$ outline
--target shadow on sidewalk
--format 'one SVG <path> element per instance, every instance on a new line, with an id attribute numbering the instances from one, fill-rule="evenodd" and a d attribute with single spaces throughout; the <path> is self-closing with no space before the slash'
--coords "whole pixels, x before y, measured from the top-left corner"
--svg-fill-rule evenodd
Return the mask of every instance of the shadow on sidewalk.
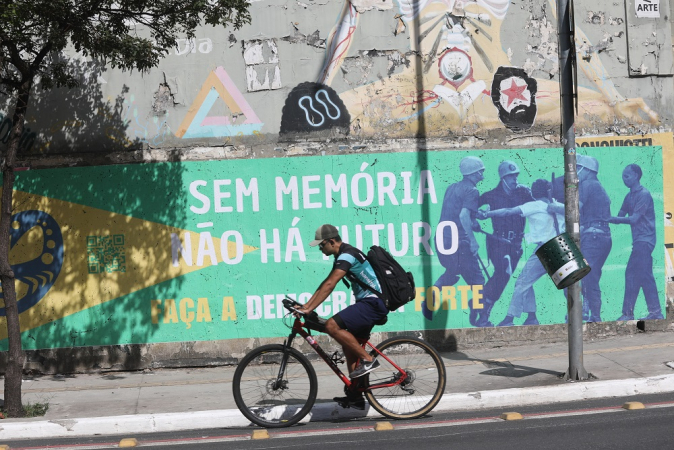
<path id="1" fill-rule="evenodd" d="M 473 358 L 461 352 L 456 351 L 454 352 L 443 352 L 441 357 L 458 362 L 463 361 L 483 364 L 488 370 L 479 373 L 479 375 L 495 376 L 513 378 L 521 378 L 541 373 L 559 377 L 563 377 L 565 373 L 556 371 L 515 364 L 513 364 L 508 361 L 500 361 L 485 359 Z"/>

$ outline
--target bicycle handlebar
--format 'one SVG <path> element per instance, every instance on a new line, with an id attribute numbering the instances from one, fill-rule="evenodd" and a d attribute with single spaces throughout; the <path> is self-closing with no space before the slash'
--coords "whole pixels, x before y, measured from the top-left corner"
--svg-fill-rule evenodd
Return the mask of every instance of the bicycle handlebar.
<path id="1" fill-rule="evenodd" d="M 302 307 L 302 305 L 296 301 L 290 298 L 287 298 L 287 297 L 282 300 L 283 306 L 291 312 L 296 314 L 305 315 L 305 314 L 297 309 L 298 307 Z"/>

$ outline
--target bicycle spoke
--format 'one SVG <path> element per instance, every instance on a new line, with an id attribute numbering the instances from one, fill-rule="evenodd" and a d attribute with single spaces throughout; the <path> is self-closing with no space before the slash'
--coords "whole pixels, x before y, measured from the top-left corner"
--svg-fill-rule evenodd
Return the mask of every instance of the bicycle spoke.
<path id="1" fill-rule="evenodd" d="M 297 422 L 308 413 L 315 400 L 316 392 L 316 377 L 310 364 L 300 353 L 293 350 L 286 351 L 282 346 L 272 345 L 254 351 L 241 362 L 235 374 L 233 386 L 236 401 L 239 408 L 247 418 L 258 425 L 271 427 L 278 426 L 284 426 Z M 284 352 L 288 360 L 285 365 L 285 370 L 280 380 L 278 378 Z"/>
<path id="2" fill-rule="evenodd" d="M 374 408 L 385 416 L 396 418 L 411 418 L 418 417 L 427 413 L 437 404 L 443 394 L 445 382 L 444 365 L 435 351 L 426 343 L 417 339 L 401 338 L 395 338 L 384 342 L 380 346 L 380 351 L 399 367 L 407 373 L 407 378 L 401 382 L 401 372 L 382 356 L 377 357 L 382 367 L 369 375 L 369 386 L 375 387 L 368 392 L 368 399 Z M 377 385 L 382 385 L 396 383 L 394 386 L 376 388 Z"/>

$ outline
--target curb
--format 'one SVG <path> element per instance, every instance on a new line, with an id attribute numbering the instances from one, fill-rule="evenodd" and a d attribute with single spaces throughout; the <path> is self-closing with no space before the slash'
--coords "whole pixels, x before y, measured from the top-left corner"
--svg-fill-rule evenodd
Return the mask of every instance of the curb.
<path id="1" fill-rule="evenodd" d="M 237 409 L 176 413 L 146 414 L 43 421 L 32 421 L 0 423 L 0 440 L 85 436 L 161 432 L 217 428 L 244 428 L 253 427 Z M 517 406 L 546 404 L 603 398 L 674 392 L 674 374 L 642 378 L 602 381 L 590 381 L 567 383 L 562 385 L 507 389 L 453 394 L 445 394 L 434 410 L 438 412 L 447 411 L 475 410 Z M 380 417 L 379 413 L 368 407 L 366 411 L 344 409 L 331 402 L 317 404 L 303 421 L 325 421 L 363 417 Z"/>

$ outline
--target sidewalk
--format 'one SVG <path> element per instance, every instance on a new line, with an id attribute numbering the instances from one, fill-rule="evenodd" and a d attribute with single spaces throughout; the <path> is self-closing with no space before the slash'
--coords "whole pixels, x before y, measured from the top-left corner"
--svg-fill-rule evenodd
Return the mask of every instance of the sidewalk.
<path id="1" fill-rule="evenodd" d="M 236 409 L 231 390 L 231 381 L 235 367 L 220 367 L 108 373 L 86 375 L 44 376 L 25 379 L 23 385 L 24 403 L 49 402 L 49 410 L 44 417 L 29 419 L 0 419 L 0 441 L 25 438 L 128 433 L 206 428 L 243 427 L 250 425 Z M 494 349 L 471 350 L 442 354 L 447 367 L 447 390 L 436 411 L 465 410 L 504 407 L 674 391 L 674 332 L 654 332 L 584 342 L 584 367 L 596 378 L 585 382 L 566 383 L 560 376 L 568 367 L 568 348 L 566 343 L 540 344 Z M 341 418 L 378 415 L 374 410 L 356 411 L 339 407 L 330 399 L 342 394 L 341 383 L 335 383 L 334 374 L 321 362 L 314 362 L 319 381 L 319 395 L 310 420 L 331 420 Z"/>

